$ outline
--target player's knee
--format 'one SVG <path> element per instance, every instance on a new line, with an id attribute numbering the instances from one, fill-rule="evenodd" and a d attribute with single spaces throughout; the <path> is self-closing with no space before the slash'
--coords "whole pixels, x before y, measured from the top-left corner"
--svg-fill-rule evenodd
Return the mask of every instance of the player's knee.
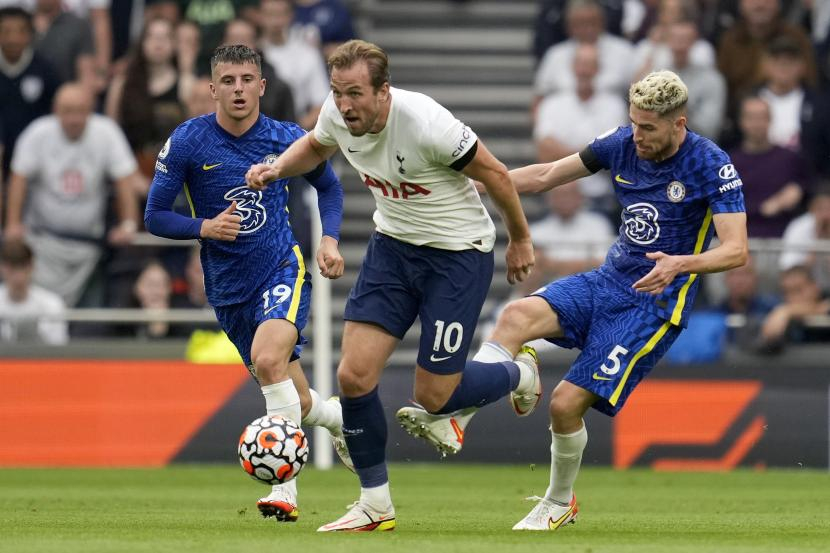
<path id="1" fill-rule="evenodd" d="M 257 378 L 263 383 L 271 383 L 283 380 L 287 373 L 288 360 L 269 352 L 261 352 L 252 360 L 256 371 Z"/>
<path id="2" fill-rule="evenodd" d="M 497 323 L 497 328 L 499 332 L 507 332 L 513 334 L 521 334 L 528 329 L 533 321 L 533 317 L 525 303 L 521 301 L 516 301 L 508 304 L 499 317 Z"/>
<path id="3" fill-rule="evenodd" d="M 550 413 L 554 426 L 554 431 L 557 431 L 557 427 L 569 428 L 576 421 L 581 420 L 582 416 L 580 408 L 580 404 L 567 394 L 563 392 L 561 388 L 556 388 L 551 395 L 550 408 Z"/>
<path id="4" fill-rule="evenodd" d="M 359 397 L 371 392 L 372 388 L 369 388 L 365 378 L 356 371 L 352 369 L 347 365 L 341 363 L 337 371 L 337 378 L 340 391 L 347 397 Z"/>

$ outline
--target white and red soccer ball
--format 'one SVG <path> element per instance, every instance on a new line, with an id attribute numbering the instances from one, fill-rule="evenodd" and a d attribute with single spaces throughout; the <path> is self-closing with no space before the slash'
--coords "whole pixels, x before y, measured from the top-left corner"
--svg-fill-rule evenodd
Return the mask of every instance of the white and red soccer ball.
<path id="1" fill-rule="evenodd" d="M 270 485 L 285 483 L 296 477 L 308 459 L 309 448 L 307 439 L 301 428 L 293 422 L 280 416 L 262 416 L 248 425 L 240 436 L 238 450 L 240 463 L 245 471 L 255 480 Z"/>

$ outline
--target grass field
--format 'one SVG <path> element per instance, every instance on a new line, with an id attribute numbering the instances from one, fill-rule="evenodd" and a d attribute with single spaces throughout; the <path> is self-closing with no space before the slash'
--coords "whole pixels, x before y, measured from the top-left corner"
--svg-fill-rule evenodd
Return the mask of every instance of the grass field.
<path id="1" fill-rule="evenodd" d="M 371 534 L 316 534 L 315 528 L 340 516 L 357 494 L 357 480 L 341 466 L 327 473 L 308 469 L 301 477 L 301 518 L 296 524 L 279 524 L 261 519 L 252 503 L 268 489 L 248 479 L 238 466 L 183 466 L 154 470 L 0 470 L 0 552 L 30 553 L 47 552 L 174 552 L 179 553 L 242 552 L 303 553 L 332 552 L 488 552 L 565 551 L 574 553 L 677 552 L 830 552 L 830 474 L 816 471 L 742 471 L 712 474 L 665 473 L 637 470 L 624 472 L 586 468 L 576 486 L 582 514 L 577 523 L 555 533 L 522 533 L 509 530 L 534 505 L 524 497 L 545 492 L 547 467 L 422 464 L 392 466 L 390 471 L 399 524 L 394 532 Z"/>

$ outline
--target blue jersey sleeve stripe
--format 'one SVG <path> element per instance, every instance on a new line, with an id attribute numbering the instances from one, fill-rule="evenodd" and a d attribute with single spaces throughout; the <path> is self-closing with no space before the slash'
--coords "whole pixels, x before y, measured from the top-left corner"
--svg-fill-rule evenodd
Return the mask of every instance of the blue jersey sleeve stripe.
<path id="1" fill-rule="evenodd" d="M 305 276 L 306 270 L 303 256 L 299 246 L 295 245 L 293 250 L 298 262 L 298 272 L 294 287 L 290 306 L 286 318 L 290 323 L 295 323 L 302 294 L 302 288 L 305 282 Z"/>
<path id="2" fill-rule="evenodd" d="M 692 273 L 685 284 L 681 287 L 675 307 L 671 317 L 670 322 L 675 325 L 679 325 L 685 304 L 688 291 L 694 281 L 698 277 L 697 273 Z M 697 255 L 701 253 L 712 219 L 713 214 L 711 209 L 708 208 L 698 233 L 697 240 L 694 248 L 693 255 Z"/>
<path id="3" fill-rule="evenodd" d="M 616 405 L 623 391 L 628 378 L 636 363 L 643 357 L 652 351 L 659 341 L 664 336 L 671 326 L 672 322 L 666 321 L 639 351 L 635 355 L 629 363 L 619 383 L 608 401 L 612 406 Z"/>

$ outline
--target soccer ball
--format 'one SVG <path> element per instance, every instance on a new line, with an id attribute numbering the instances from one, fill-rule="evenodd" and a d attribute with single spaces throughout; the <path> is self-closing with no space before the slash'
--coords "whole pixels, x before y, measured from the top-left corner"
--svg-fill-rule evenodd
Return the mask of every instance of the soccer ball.
<path id="1" fill-rule="evenodd" d="M 278 415 L 260 417 L 248 425 L 240 436 L 238 450 L 240 463 L 245 471 L 255 480 L 270 485 L 285 483 L 296 477 L 308 459 L 309 448 L 307 439 L 303 431 L 293 422 Z"/>

